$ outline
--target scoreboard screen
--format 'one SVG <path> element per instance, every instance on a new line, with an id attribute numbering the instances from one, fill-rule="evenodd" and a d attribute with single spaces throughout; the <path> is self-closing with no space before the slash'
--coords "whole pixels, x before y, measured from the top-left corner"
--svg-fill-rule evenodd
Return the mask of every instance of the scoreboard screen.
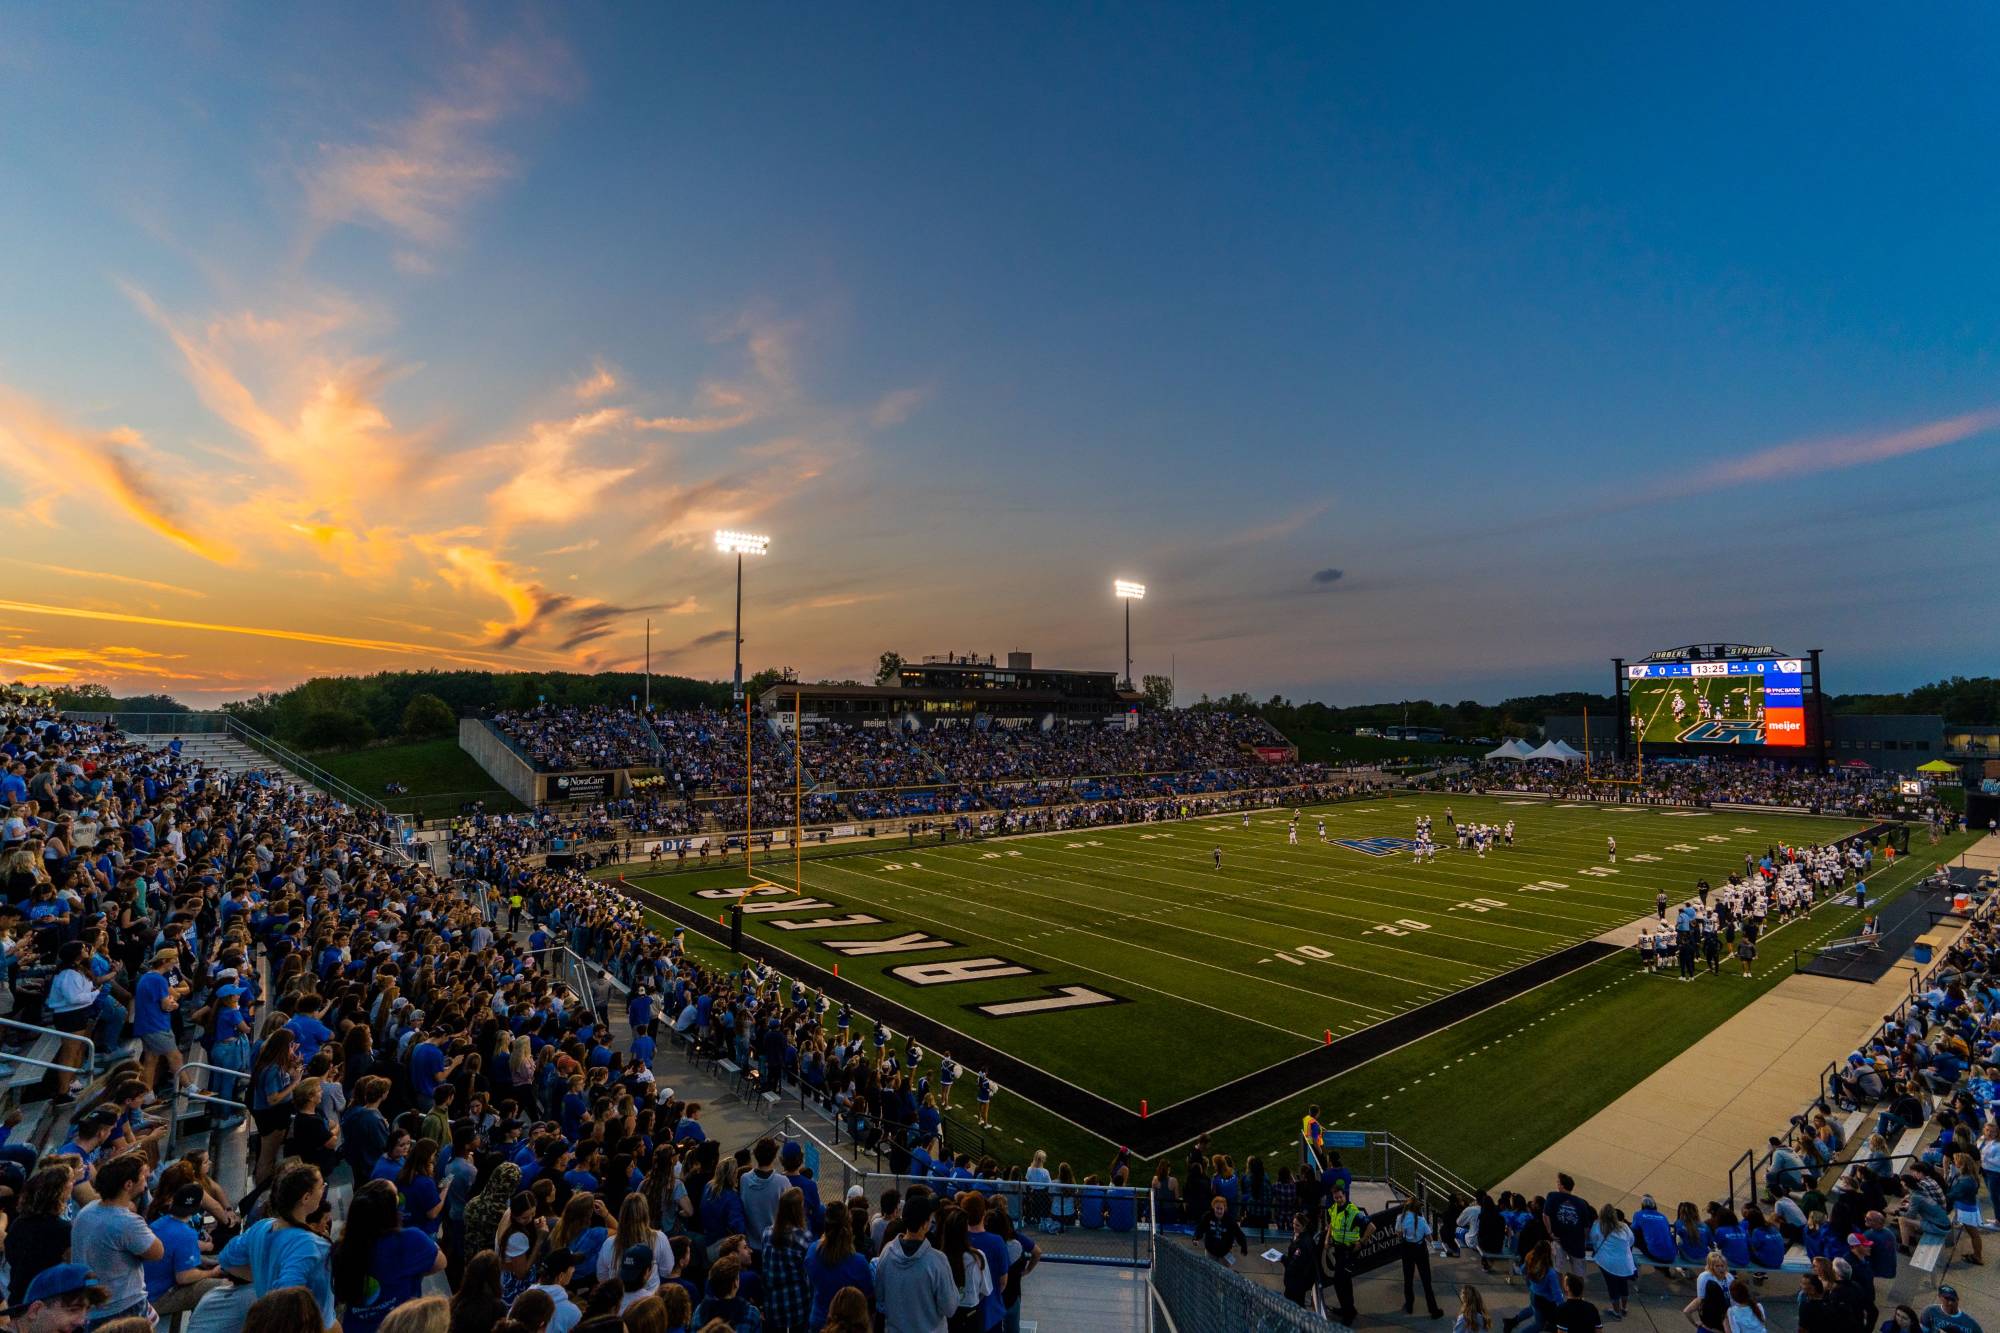
<path id="1" fill-rule="evenodd" d="M 1798 658 L 1637 663 L 1626 668 L 1632 735 L 1643 744 L 1709 744 L 1802 747 L 1806 746 L 1805 663 Z"/>

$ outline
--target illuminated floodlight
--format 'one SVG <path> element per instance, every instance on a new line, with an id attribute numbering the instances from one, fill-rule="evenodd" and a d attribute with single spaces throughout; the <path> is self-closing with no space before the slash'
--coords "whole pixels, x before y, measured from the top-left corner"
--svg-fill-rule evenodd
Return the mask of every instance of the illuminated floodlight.
<path id="1" fill-rule="evenodd" d="M 770 538 L 764 535 L 757 535 L 726 530 L 718 530 L 715 534 L 716 549 L 724 553 L 759 555 L 767 553 Z"/>
<path id="2" fill-rule="evenodd" d="M 1144 584 L 1129 580 L 1119 579 L 1114 581 L 1114 590 L 1116 597 L 1139 600 L 1144 598 L 1146 590 Z"/>

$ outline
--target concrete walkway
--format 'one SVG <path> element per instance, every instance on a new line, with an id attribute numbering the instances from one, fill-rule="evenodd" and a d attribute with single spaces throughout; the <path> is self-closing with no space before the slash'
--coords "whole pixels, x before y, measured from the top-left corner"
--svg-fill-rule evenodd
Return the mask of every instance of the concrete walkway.
<path id="1" fill-rule="evenodd" d="M 1701 1204 L 1722 1194 L 1731 1167 L 1747 1151 L 1760 1150 L 1812 1099 L 1826 1065 L 1844 1059 L 1906 996 L 1916 965 L 1905 958 L 1873 985 L 1804 974 L 1790 976 L 1511 1175 L 1501 1187 L 1529 1194 L 1549 1191 L 1559 1170 L 1575 1177 L 1579 1193 L 1594 1204 L 1610 1201 L 1632 1212 L 1643 1194 L 1651 1194 L 1668 1212 L 1683 1199 Z M 2000 838 L 1988 836 L 1966 854 L 1967 865 L 2000 864 Z M 1954 938 L 1964 925 L 1944 925 Z M 1719 985 L 1734 979 L 1726 970 Z"/>

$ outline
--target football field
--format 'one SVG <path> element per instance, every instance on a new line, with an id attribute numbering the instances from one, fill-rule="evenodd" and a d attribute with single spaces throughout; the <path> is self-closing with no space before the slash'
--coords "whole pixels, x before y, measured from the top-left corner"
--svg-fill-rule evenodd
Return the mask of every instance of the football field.
<path id="1" fill-rule="evenodd" d="M 1508 1003 L 1534 1005 L 1540 989 L 1609 958 L 1597 936 L 1651 914 L 1659 891 L 1676 903 L 1779 844 L 1826 842 L 1867 827 L 1857 820 L 1398 793 L 1303 811 L 1291 846 L 1288 810 L 1179 821 L 963 843 L 934 841 L 806 858 L 797 884 L 783 851 L 754 867 L 755 889 L 743 899 L 746 947 L 812 984 L 836 975 L 857 1012 L 954 1053 L 971 1075 L 988 1066 L 1002 1088 L 1114 1143 L 1172 1137 L 1177 1109 L 1201 1129 L 1242 1117 Z M 628 866 L 628 884 L 681 922 L 714 928 L 747 884 L 739 861 L 733 869 L 649 874 Z M 1515 843 L 1480 856 L 1457 850 L 1445 812 L 1462 821 L 1515 825 Z M 1416 864 L 1406 843 L 1427 813 L 1440 846 L 1435 864 Z M 1767 937 L 1767 968 L 1791 945 L 1826 932 L 1806 921 Z"/>

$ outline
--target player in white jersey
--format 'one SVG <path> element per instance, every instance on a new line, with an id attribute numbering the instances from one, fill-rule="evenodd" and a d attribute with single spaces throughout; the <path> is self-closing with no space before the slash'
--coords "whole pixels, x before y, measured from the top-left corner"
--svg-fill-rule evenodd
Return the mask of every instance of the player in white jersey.
<path id="1" fill-rule="evenodd" d="M 1512 848 L 1514 844 L 1514 838 L 1515 826 L 1514 821 L 1509 819 L 1504 827 L 1504 832 L 1505 844 L 1508 848 Z"/>
<path id="2" fill-rule="evenodd" d="M 1295 846 L 1298 844 L 1298 833 L 1296 820 L 1288 826 L 1288 845 Z"/>
<path id="3" fill-rule="evenodd" d="M 1607 839 L 1607 852 L 1610 863 L 1615 864 L 1617 857 L 1617 846 L 1615 836 L 1609 836 Z"/>
<path id="4" fill-rule="evenodd" d="M 1242 828 L 1249 829 L 1251 822 L 1251 815 L 1247 811 L 1242 814 Z"/>
<path id="5" fill-rule="evenodd" d="M 1319 840 L 1324 844 L 1327 840 L 1326 827 L 1324 818 L 1320 818 L 1317 823 L 1317 831 Z"/>

